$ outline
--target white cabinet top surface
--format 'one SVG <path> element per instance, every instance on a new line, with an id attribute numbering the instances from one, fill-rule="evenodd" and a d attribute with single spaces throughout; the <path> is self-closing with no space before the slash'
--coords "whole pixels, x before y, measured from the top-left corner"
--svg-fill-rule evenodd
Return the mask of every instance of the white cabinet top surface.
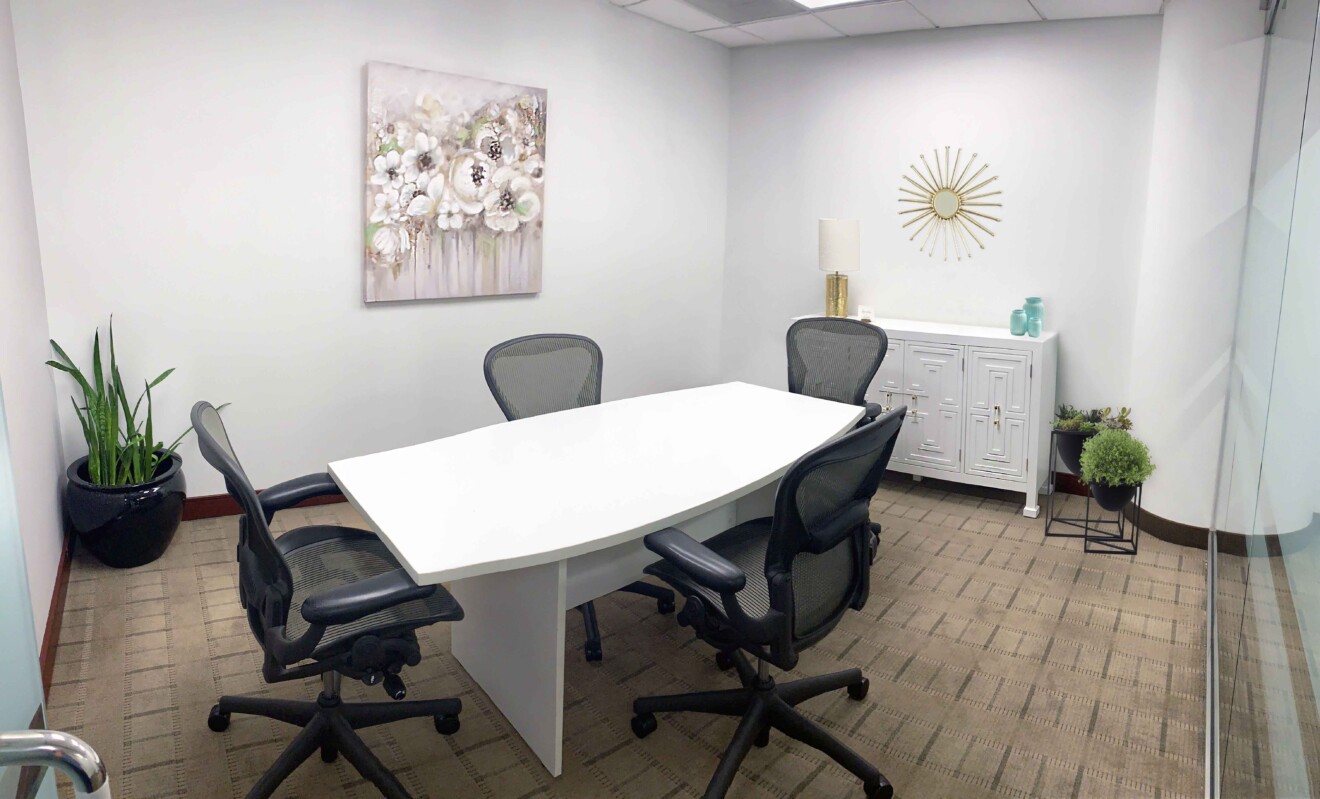
<path id="1" fill-rule="evenodd" d="M 1031 349 L 1055 337 L 1057 333 L 1049 330 L 1043 331 L 1039 337 L 1033 338 L 1029 336 L 1014 336 L 1007 329 L 1007 312 L 1005 324 L 1002 328 L 927 321 L 884 318 L 873 319 L 870 323 L 882 328 L 893 338 L 902 338 L 901 333 L 914 334 L 940 340 L 971 339 L 985 340 L 996 342 L 996 346 Z M 817 315 L 806 315 L 794 319 L 816 318 Z"/>
<path id="2" fill-rule="evenodd" d="M 861 418 L 862 408 L 736 382 L 632 398 L 495 425 L 417 445 L 330 463 L 330 472 L 343 491 L 419 583 L 426 584 L 547 563 L 621 543 L 717 507 L 778 479 L 797 458 L 851 428 Z"/>

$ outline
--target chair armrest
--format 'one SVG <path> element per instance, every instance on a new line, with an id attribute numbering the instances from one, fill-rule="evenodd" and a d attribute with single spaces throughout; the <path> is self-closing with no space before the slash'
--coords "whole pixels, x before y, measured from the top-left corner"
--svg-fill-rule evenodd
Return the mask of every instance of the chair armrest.
<path id="1" fill-rule="evenodd" d="M 745 586 L 746 576 L 741 568 L 676 528 L 667 528 L 645 536 L 644 542 L 646 547 L 660 556 L 703 587 L 724 594 L 736 593 Z"/>
<path id="2" fill-rule="evenodd" d="M 395 569 L 369 578 L 338 586 L 316 594 L 304 601 L 301 608 L 301 615 L 309 623 L 325 626 L 350 623 L 369 615 L 406 602 L 429 597 L 436 591 L 435 586 L 418 586 L 403 569 Z"/>
<path id="3" fill-rule="evenodd" d="M 880 405 L 876 403 L 866 402 L 865 407 L 863 421 L 868 423 L 884 413 L 884 408 Z"/>
<path id="4" fill-rule="evenodd" d="M 321 496 L 341 494 L 341 490 L 330 475 L 325 473 L 307 475 L 277 484 L 260 492 L 258 498 L 268 523 L 276 512 L 290 508 L 308 499 Z"/>

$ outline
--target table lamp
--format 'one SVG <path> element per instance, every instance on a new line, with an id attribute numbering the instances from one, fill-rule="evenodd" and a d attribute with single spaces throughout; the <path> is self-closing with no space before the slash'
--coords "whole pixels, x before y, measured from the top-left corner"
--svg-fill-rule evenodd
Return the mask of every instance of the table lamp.
<path id="1" fill-rule="evenodd" d="M 820 219 L 818 232 L 819 254 L 819 269 L 827 273 L 826 282 L 826 317 L 846 317 L 848 310 L 848 292 L 846 272 L 857 272 L 860 267 L 860 225 L 858 219 Z"/>

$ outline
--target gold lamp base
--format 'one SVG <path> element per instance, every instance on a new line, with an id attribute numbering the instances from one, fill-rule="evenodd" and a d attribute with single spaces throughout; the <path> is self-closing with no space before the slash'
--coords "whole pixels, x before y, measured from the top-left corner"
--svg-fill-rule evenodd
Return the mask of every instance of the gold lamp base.
<path id="1" fill-rule="evenodd" d="M 848 276 L 837 272 L 826 276 L 826 317 L 846 317 L 848 306 Z"/>

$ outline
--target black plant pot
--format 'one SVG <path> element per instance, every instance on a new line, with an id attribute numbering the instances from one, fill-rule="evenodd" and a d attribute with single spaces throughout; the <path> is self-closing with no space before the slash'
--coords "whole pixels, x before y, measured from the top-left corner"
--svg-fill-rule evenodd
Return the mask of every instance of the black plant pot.
<path id="1" fill-rule="evenodd" d="M 113 487 L 95 485 L 88 480 L 87 456 L 75 461 L 67 470 L 68 481 L 65 492 L 66 508 L 70 521 L 80 540 L 102 563 L 117 568 L 132 568 L 152 562 L 163 554 L 173 538 L 181 521 L 186 488 L 180 457 L 174 453 L 158 467 L 155 478 L 145 484 Z"/>
<path id="2" fill-rule="evenodd" d="M 1073 475 L 1081 475 L 1080 458 L 1085 441 L 1094 435 L 1094 432 L 1074 431 L 1065 431 L 1059 430 L 1055 432 L 1057 436 L 1057 449 L 1060 459 Z"/>
<path id="3" fill-rule="evenodd" d="M 1135 496 L 1138 486 L 1132 485 L 1111 486 L 1092 481 L 1089 486 L 1092 496 L 1103 509 L 1113 512 L 1122 511 Z"/>

